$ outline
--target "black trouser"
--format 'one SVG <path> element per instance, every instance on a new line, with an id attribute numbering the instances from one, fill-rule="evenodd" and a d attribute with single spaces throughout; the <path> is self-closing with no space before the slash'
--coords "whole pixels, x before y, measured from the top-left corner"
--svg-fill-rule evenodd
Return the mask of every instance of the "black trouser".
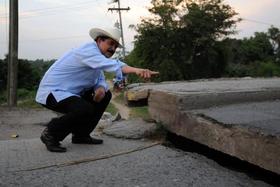
<path id="1" fill-rule="evenodd" d="M 79 137 L 89 136 L 96 126 L 103 114 L 105 110 L 111 99 L 112 95 L 110 91 L 107 91 L 103 99 L 98 103 L 93 101 L 92 91 L 87 91 L 82 97 L 72 96 L 61 101 L 57 102 L 53 95 L 49 93 L 48 99 L 47 97 L 46 105 L 43 106 L 54 111 L 65 114 L 62 116 L 57 118 L 53 118 L 48 124 L 47 126 L 50 134 L 54 136 L 57 141 L 62 141 L 65 137 L 71 133 L 76 136 Z"/>

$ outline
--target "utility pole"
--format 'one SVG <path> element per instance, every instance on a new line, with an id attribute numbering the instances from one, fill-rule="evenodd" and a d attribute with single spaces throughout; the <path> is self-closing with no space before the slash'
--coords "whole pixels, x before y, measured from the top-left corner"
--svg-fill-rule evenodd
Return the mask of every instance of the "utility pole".
<path id="1" fill-rule="evenodd" d="M 131 9 L 129 7 L 125 8 L 121 8 L 120 5 L 120 0 L 113 0 L 113 4 L 114 2 L 118 2 L 118 8 L 108 8 L 108 11 L 118 11 L 119 15 L 120 26 L 121 34 L 123 48 L 122 49 L 123 55 L 123 59 L 125 56 L 125 46 L 123 32 L 122 22 L 121 11 L 125 10 L 127 11 Z"/>
<path id="2" fill-rule="evenodd" d="M 18 0 L 10 0 L 9 11 L 9 44 L 8 65 L 8 69 L 7 94 L 8 92 L 7 102 L 9 107 L 13 107 L 17 105 L 17 82 L 18 62 Z"/>

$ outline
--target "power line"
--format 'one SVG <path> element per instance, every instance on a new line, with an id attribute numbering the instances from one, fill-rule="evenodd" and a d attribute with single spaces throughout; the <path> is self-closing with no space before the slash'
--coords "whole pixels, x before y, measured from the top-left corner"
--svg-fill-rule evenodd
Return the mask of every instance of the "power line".
<path id="1" fill-rule="evenodd" d="M 47 14 L 53 13 L 53 11 L 57 11 L 59 9 L 67 10 L 72 9 L 77 9 L 84 8 L 82 7 L 89 5 L 87 4 L 97 3 L 98 1 L 98 0 L 96 1 L 90 1 L 84 2 L 77 4 L 65 5 L 53 7 L 44 8 L 40 9 L 35 9 L 27 10 L 21 13 L 22 14 L 27 12 L 30 13 L 37 13 L 41 14 L 41 15 L 38 16 L 43 16 L 42 15 L 42 13 L 46 15 Z M 22 15 L 21 18 L 37 17 L 38 15 Z M 4 14 L 0 14 L 0 18 L 4 18 L 8 17 L 8 16 Z M 60 12 L 56 12 L 56 14 L 58 13 Z"/>
<path id="2" fill-rule="evenodd" d="M 79 38 L 87 37 L 89 35 L 75 35 L 71 36 L 61 37 L 47 38 L 37 39 L 27 40 L 23 40 L 19 41 L 19 43 L 28 42 L 44 41 L 57 40 L 62 40 L 66 39 Z M 0 42 L 0 44 L 4 44 L 4 42 Z"/>
<path id="3" fill-rule="evenodd" d="M 50 7 L 39 9 L 35 9 L 27 10 L 25 11 L 32 12 L 40 12 L 44 11 L 48 10 L 46 11 L 57 9 L 64 8 L 73 7 L 71 6 L 75 5 L 74 7 L 77 5 L 79 6 L 83 4 L 87 4 L 96 3 L 92 1 L 85 1 L 87 2 L 78 3 L 78 4 L 64 5 L 52 7 Z"/>
<path id="4" fill-rule="evenodd" d="M 19 43 L 28 42 L 44 41 L 51 40 L 62 40 L 66 39 L 79 38 L 86 37 L 89 35 L 74 35 L 70 36 L 60 37 L 44 38 L 39 39 L 27 40 L 23 40 L 19 41 Z M 263 22 L 262 22 L 255 20 L 248 19 L 242 18 L 242 19 L 247 21 L 256 23 L 260 24 L 271 25 L 269 26 L 274 25 L 269 23 Z M 0 41 L 0 45 L 3 44 L 1 45 L 5 44 L 6 46 L 7 42 L 3 41 L 1 43 Z"/>
<path id="5" fill-rule="evenodd" d="M 19 42 L 29 42 L 40 41 L 55 40 L 59 40 L 63 39 L 61 40 L 67 39 L 78 38 L 82 38 L 87 36 L 89 35 L 76 35 L 72 36 L 61 37 L 49 38 L 45 38 L 39 39 L 27 40 L 23 40 Z"/>
<path id="6" fill-rule="evenodd" d="M 87 2 L 83 2 L 76 4 L 78 3 L 68 5 L 64 5 L 52 7 L 43 8 L 39 9 L 35 9 L 25 10 L 27 12 L 40 12 L 44 11 L 48 10 L 47 11 L 55 9 L 66 8 L 71 7 L 75 6 L 74 7 L 78 5 L 79 6 L 83 4 L 87 4 L 96 3 L 92 1 L 85 1 Z M 1 14 L 0 15 L 0 16 L 4 14 L 5 13 Z"/>
<path id="7" fill-rule="evenodd" d="M 48 12 L 50 13 L 46 13 L 37 15 L 25 15 L 24 17 L 24 15 L 20 17 L 20 19 L 24 19 L 25 21 L 25 19 L 36 18 L 44 16 L 50 16 L 60 14 L 64 12 Z M 79 7 L 74 8 L 69 8 L 66 10 L 63 11 L 71 11 L 80 10 L 78 9 L 83 8 L 83 10 L 91 8 L 91 7 L 84 8 L 84 7 Z"/>
<path id="8" fill-rule="evenodd" d="M 262 21 L 251 19 L 246 18 L 242 18 L 242 20 L 255 23 L 260 24 L 272 26 L 275 26 L 275 24 L 270 23 Z"/>

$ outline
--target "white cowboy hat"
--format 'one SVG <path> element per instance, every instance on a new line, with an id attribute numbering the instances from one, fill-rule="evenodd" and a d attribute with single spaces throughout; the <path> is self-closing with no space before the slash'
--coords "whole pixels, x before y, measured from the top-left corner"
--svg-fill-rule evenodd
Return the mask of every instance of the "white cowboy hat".
<path id="1" fill-rule="evenodd" d="M 121 31 L 119 29 L 115 28 L 106 28 L 102 29 L 98 28 L 92 28 L 91 30 L 90 28 L 89 34 L 94 40 L 99 36 L 106 36 L 116 41 L 119 45 L 119 47 L 123 47 L 122 46 L 119 42 L 121 35 Z"/>

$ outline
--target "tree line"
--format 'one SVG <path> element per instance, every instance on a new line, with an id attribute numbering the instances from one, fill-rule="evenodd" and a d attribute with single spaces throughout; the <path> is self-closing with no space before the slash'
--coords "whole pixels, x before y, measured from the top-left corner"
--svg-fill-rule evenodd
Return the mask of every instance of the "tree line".
<path id="1" fill-rule="evenodd" d="M 242 20 L 232 8 L 222 0 L 151 0 L 152 5 L 149 11 L 153 16 L 143 19 L 140 24 L 134 26 L 137 32 L 134 44 L 134 49 L 125 57 L 124 61 L 131 65 L 139 67 L 152 69 L 160 72 L 160 76 L 153 80 L 157 81 L 186 80 L 204 78 L 235 77 L 251 76 L 256 77 L 280 76 L 280 30 L 272 26 L 265 32 L 257 32 L 249 38 L 239 39 L 232 38 L 236 32 L 236 24 Z M 20 59 L 18 69 L 18 88 L 24 88 L 28 90 L 34 90 L 37 88 L 41 78 L 50 65 L 55 61 L 53 60 L 46 61 L 42 59 L 32 61 L 24 59 Z M 7 80 L 7 58 L 0 60 L 0 92 L 6 90 Z M 130 76 L 129 81 L 138 81 L 136 77 Z"/>
<path id="2" fill-rule="evenodd" d="M 37 88 L 42 77 L 42 76 L 49 67 L 54 61 L 55 60 L 52 60 L 46 61 L 42 59 L 32 60 L 34 61 L 23 59 L 19 59 L 18 62 L 18 88 L 23 88 L 28 90 L 32 90 L 37 89 Z M 0 92 L 2 92 L 7 89 L 7 77 L 8 59 L 7 57 L 4 59 L 0 59 Z"/>
<path id="3" fill-rule="evenodd" d="M 157 79 L 158 81 L 183 80 L 206 78 L 253 76 L 280 76 L 280 64 L 279 60 L 280 56 L 280 32 L 278 28 L 272 26 L 267 32 L 257 32 L 249 38 L 239 39 L 229 38 L 236 34 L 236 24 L 242 20 L 232 8 L 222 0 L 152 0 L 152 7 L 148 9 L 153 16 L 149 18 L 142 19 L 141 23 L 134 27 L 138 33 L 135 39 L 135 45 L 133 51 L 126 57 L 126 61 L 130 64 L 146 68 L 151 68 L 160 72 L 160 76 Z"/>

